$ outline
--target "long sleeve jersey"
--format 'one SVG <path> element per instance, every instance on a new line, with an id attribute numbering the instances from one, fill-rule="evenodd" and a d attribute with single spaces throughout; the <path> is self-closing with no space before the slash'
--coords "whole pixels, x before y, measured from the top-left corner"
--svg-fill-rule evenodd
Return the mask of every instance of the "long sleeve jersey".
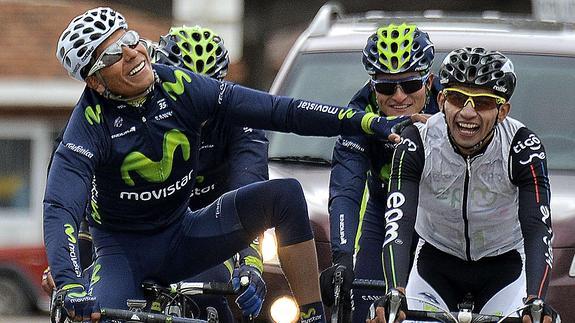
<path id="1" fill-rule="evenodd" d="M 402 133 L 403 138 L 394 153 L 385 216 L 386 222 L 385 239 L 383 247 L 384 273 L 390 287 L 406 286 L 412 238 L 414 230 L 428 243 L 442 251 L 470 262 L 486 257 L 495 256 L 524 247 L 526 262 L 527 294 L 544 298 L 553 261 L 551 246 L 550 188 L 544 147 L 538 137 L 521 123 L 509 117 L 497 125 L 492 140 L 480 151 L 472 156 L 459 155 L 449 140 L 444 115 L 439 112 L 420 127 L 411 126 Z"/>
<path id="2" fill-rule="evenodd" d="M 387 195 L 387 188 L 393 151 L 393 143 L 361 134 L 354 136 L 340 136 L 335 145 L 333 153 L 330 180 L 329 210 L 332 254 L 334 259 L 344 254 L 351 256 L 354 252 L 356 236 L 360 226 L 362 207 L 366 202 L 366 197 L 384 203 Z M 363 111 L 381 114 L 372 89 L 368 81 L 353 97 L 347 107 Z M 428 101 L 422 113 L 435 114 L 438 110 L 436 99 L 439 84 L 434 84 L 430 92 Z M 367 182 L 368 191 L 365 190 Z"/>
<path id="3" fill-rule="evenodd" d="M 148 231 L 159 230 L 174 222 L 183 215 L 195 185 L 202 127 L 209 119 L 220 119 L 227 123 L 277 131 L 290 131 L 303 135 L 319 135 L 356 134 L 368 131 L 371 116 L 362 112 L 285 97 L 280 97 L 242 87 L 233 83 L 221 82 L 180 69 L 161 65 L 153 65 L 156 81 L 153 90 L 139 107 L 130 106 L 124 102 L 107 99 L 87 87 L 72 113 L 61 143 L 56 150 L 48 178 L 44 200 L 44 237 L 48 258 L 58 287 L 78 281 L 81 274 L 77 256 L 77 230 L 88 200 L 91 208 L 90 218 L 94 226 L 108 231 Z"/>

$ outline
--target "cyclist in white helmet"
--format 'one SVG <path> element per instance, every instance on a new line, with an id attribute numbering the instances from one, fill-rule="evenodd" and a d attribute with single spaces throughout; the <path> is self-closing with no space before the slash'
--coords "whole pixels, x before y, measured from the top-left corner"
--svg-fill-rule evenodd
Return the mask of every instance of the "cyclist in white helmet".
<path id="1" fill-rule="evenodd" d="M 251 183 L 268 179 L 267 158 L 268 142 L 263 131 L 246 127 L 234 127 L 216 120 L 212 120 L 204 126 L 201 137 L 202 147 L 199 157 L 198 173 L 196 177 L 198 183 L 189 200 L 189 205 L 192 210 L 200 209 L 215 201 L 219 196 L 228 191 Z M 221 37 L 209 29 L 198 26 L 190 27 L 172 27 L 168 33 L 160 38 L 159 43 L 146 42 L 148 52 L 154 62 L 179 67 L 220 80 L 226 76 L 230 62 L 228 52 Z M 266 292 L 266 286 L 262 277 L 263 265 L 259 248 L 259 243 L 256 239 L 249 247 L 239 252 L 238 256 L 230 259 L 225 262 L 189 279 L 190 281 L 227 282 L 233 277 L 233 283 L 239 286 L 239 278 L 245 275 L 252 279 L 252 287 L 243 292 L 236 301 L 245 316 L 251 315 L 256 318 L 261 310 Z M 233 316 L 225 296 L 215 295 L 200 295 L 191 297 L 200 312 L 194 313 L 196 318 L 207 319 L 206 307 L 211 307 L 217 309 L 219 322 L 233 322 Z M 88 230 L 88 223 L 82 220 L 78 236 L 81 268 L 86 269 L 92 262 L 92 238 Z M 50 296 L 55 286 L 48 269 L 42 276 L 42 286 Z M 62 140 L 62 134 L 56 140 L 56 147 Z M 83 274 L 89 276 L 90 269 Z"/>
<path id="2" fill-rule="evenodd" d="M 450 52 L 444 60 L 439 72 L 440 82 L 444 87 L 437 97 L 442 112 L 430 117 L 425 125 L 411 126 L 403 130 L 401 143 L 396 147 L 392 164 L 385 216 L 385 233 L 383 247 L 384 274 L 389 288 L 397 289 L 408 296 L 427 300 L 428 304 L 409 299 L 402 302 L 401 309 L 424 309 L 431 304 L 457 312 L 459 304 L 471 304 L 478 313 L 493 315 L 507 314 L 537 300 L 544 301 L 553 262 L 551 243 L 550 187 L 544 146 L 536 134 L 520 122 L 507 116 L 511 108 L 510 100 L 516 85 L 516 76 L 511 60 L 497 51 L 465 47 Z M 374 303 L 375 322 L 385 322 L 388 300 L 387 295 Z M 544 323 L 559 322 L 558 315 L 548 304 L 543 304 Z M 419 238 L 413 266 L 409 269 L 412 240 L 416 232 Z M 526 323 L 532 322 L 532 314 L 528 307 L 520 315 Z M 401 322 L 405 317 L 401 310 L 395 322 Z"/>
<path id="3" fill-rule="evenodd" d="M 320 298 L 316 252 L 304 197 L 299 183 L 291 178 L 259 182 L 228 192 L 207 207 L 196 211 L 188 210 L 188 199 L 195 186 L 201 132 L 207 121 L 216 119 L 236 125 L 280 131 L 290 131 L 303 135 L 371 134 L 387 138 L 393 125 L 410 117 L 391 120 L 366 112 L 285 97 L 274 96 L 227 82 L 222 82 L 180 68 L 151 63 L 150 58 L 136 31 L 128 30 L 123 16 L 110 8 L 95 8 L 73 19 L 58 40 L 57 56 L 64 68 L 77 80 L 85 81 L 87 85 L 69 120 L 62 142 L 56 150 L 48 178 L 44 201 L 44 237 L 49 263 L 56 286 L 64 296 L 64 304 L 72 320 L 99 320 L 99 307 L 124 308 L 126 299 L 141 297 L 140 283 L 151 276 L 163 284 L 188 278 L 227 259 L 250 244 L 255 237 L 268 227 L 275 227 L 278 240 L 280 261 L 305 321 L 324 322 L 325 317 Z M 88 289 L 82 284 L 80 267 L 76 258 L 78 226 L 89 198 L 91 211 L 89 219 L 96 252 L 93 275 Z"/>

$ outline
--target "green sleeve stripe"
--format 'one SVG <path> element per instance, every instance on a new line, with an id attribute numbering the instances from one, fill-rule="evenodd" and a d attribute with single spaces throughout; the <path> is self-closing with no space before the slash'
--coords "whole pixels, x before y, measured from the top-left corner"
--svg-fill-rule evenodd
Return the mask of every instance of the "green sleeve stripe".
<path id="1" fill-rule="evenodd" d="M 230 274 L 230 278 L 232 274 L 234 269 L 234 263 L 233 258 L 230 258 L 223 263 L 228 270 Z"/>
<path id="2" fill-rule="evenodd" d="M 366 181 L 362 199 L 360 207 L 358 228 L 355 239 L 354 252 L 354 253 L 358 253 L 360 249 L 359 241 L 361 236 L 362 230 L 362 224 L 366 209 L 368 200 L 369 198 L 369 192 L 367 184 L 367 181 Z"/>
<path id="3" fill-rule="evenodd" d="M 382 248 L 381 256 L 381 260 L 383 271 L 384 280 L 386 285 L 386 290 L 385 292 L 387 293 L 389 289 L 389 281 L 388 281 L 386 272 L 385 267 L 385 259 L 383 251 L 383 249 Z"/>
<path id="4" fill-rule="evenodd" d="M 374 134 L 374 133 L 371 129 L 371 123 L 374 121 L 372 120 L 378 117 L 376 114 L 372 113 L 366 113 L 362 118 L 361 123 L 361 127 L 364 132 L 368 134 Z"/>
<path id="5" fill-rule="evenodd" d="M 394 258 L 392 245 L 390 243 L 389 247 L 390 259 L 390 266 L 392 270 L 392 274 L 393 286 L 395 288 L 397 288 L 397 279 L 396 275 L 395 270 Z"/>
<path id="6" fill-rule="evenodd" d="M 253 256 L 248 256 L 244 258 L 244 262 L 245 264 L 253 267 L 259 270 L 260 273 L 263 273 L 263 263 L 261 259 L 257 257 Z"/>
<path id="7" fill-rule="evenodd" d="M 399 170 L 398 177 L 398 183 L 397 190 L 401 190 L 401 178 L 402 166 L 405 153 L 405 151 L 403 151 L 400 158 Z"/>

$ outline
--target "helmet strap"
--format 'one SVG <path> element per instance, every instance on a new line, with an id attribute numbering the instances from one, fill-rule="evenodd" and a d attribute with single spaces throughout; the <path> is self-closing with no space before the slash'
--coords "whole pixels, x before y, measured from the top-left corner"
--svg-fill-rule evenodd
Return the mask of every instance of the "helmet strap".
<path id="1" fill-rule="evenodd" d="M 110 91 L 106 82 L 102 76 L 99 71 L 95 73 L 98 78 L 104 86 L 105 90 L 101 95 L 108 99 L 127 102 L 129 104 L 137 107 L 141 107 L 145 103 L 145 99 L 148 94 L 153 91 L 155 82 L 159 82 L 159 77 L 154 69 L 154 81 L 143 93 L 130 97 L 125 97 L 121 95 L 117 95 Z"/>

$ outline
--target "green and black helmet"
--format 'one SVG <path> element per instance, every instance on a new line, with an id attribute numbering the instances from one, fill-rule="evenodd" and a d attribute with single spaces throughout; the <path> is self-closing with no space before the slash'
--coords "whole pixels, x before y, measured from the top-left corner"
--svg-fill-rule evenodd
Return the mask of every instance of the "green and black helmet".
<path id="1" fill-rule="evenodd" d="M 221 80 L 226 76 L 229 64 L 229 57 L 228 52 L 224 45 L 223 39 L 209 29 L 198 26 L 190 27 L 183 26 L 181 27 L 172 27 L 167 35 L 161 36 L 158 46 L 155 52 L 155 62 L 185 68 L 197 73 L 203 74 Z"/>
<path id="2" fill-rule="evenodd" d="M 423 75 L 428 73 L 431 67 L 434 57 L 435 52 L 433 43 L 430 40 L 428 34 L 418 29 L 416 25 L 404 23 L 400 25 L 391 24 L 381 27 L 373 34 L 368 38 L 367 43 L 363 51 L 363 56 L 362 61 L 367 72 L 373 76 L 380 73 L 389 74 L 394 74 L 408 72 L 418 72 Z"/>

